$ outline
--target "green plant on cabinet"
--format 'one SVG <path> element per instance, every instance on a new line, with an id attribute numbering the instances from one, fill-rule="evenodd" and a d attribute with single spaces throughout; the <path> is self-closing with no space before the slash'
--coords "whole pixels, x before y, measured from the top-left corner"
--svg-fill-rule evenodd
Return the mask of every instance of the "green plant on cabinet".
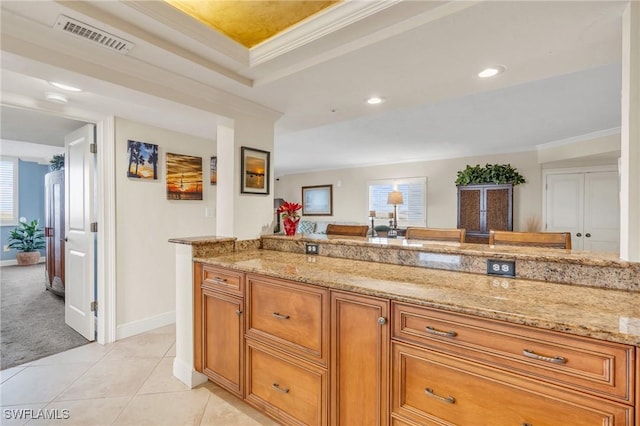
<path id="1" fill-rule="evenodd" d="M 525 178 L 513 167 L 509 164 L 487 164 L 483 167 L 478 164 L 474 166 L 467 165 L 465 169 L 458 171 L 455 183 L 457 185 L 484 184 L 488 183 L 501 184 L 511 184 L 516 185 L 526 183 Z"/>

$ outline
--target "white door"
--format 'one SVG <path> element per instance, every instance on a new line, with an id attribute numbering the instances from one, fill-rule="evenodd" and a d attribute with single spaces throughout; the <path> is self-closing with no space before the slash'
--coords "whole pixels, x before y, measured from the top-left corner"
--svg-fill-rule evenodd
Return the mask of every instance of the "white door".
<path id="1" fill-rule="evenodd" d="M 569 173 L 567 174 L 553 174 L 547 175 L 546 184 L 546 225 L 545 230 L 548 232 L 571 232 L 572 245 L 572 249 L 577 250 L 583 250 L 582 235 L 583 228 L 584 188 L 584 173 Z"/>
<path id="2" fill-rule="evenodd" d="M 620 221 L 618 172 L 600 172 L 585 174 L 584 242 L 584 250 L 604 252 L 619 252 Z"/>
<path id="3" fill-rule="evenodd" d="M 545 230 L 549 232 L 571 232 L 572 249 L 577 250 L 608 252 L 619 253 L 619 199 L 618 176 L 617 172 L 602 171 L 604 172 L 589 172 L 550 174 L 546 176 L 546 225 Z"/>
<path id="4" fill-rule="evenodd" d="M 95 234 L 90 231 L 91 223 L 94 217 L 94 183 L 95 157 L 90 151 L 90 147 L 94 142 L 94 125 L 88 124 L 66 136 L 65 141 L 65 183 L 66 189 L 65 210 L 65 227 L 66 233 L 65 256 L 65 323 L 89 340 L 95 340 L 95 322 L 94 313 L 91 309 L 91 304 L 94 300 L 95 264 Z"/>

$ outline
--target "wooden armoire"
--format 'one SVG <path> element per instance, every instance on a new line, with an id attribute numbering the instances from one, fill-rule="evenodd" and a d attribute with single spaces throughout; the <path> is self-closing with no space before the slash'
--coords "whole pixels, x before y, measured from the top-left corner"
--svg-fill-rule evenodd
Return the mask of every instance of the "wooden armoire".
<path id="1" fill-rule="evenodd" d="M 59 295 L 64 295 L 65 267 L 65 210 L 64 206 L 65 198 L 65 174 L 64 170 L 58 170 L 45 174 L 45 225 L 46 255 L 47 289 Z"/>
<path id="2" fill-rule="evenodd" d="M 457 227 L 466 229 L 465 241 L 471 243 L 488 243 L 490 229 L 513 231 L 513 184 L 475 184 L 473 185 L 458 185 L 458 194 Z"/>

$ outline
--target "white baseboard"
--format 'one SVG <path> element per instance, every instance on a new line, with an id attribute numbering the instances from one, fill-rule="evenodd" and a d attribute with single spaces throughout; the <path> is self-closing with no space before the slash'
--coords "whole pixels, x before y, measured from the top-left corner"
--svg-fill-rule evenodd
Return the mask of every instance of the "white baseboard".
<path id="1" fill-rule="evenodd" d="M 0 261 L 0 267 L 7 266 L 13 266 L 18 264 L 16 258 L 12 259 Z M 40 257 L 40 259 L 38 263 L 44 263 L 46 260 L 46 258 L 44 257 Z"/>
<path id="2" fill-rule="evenodd" d="M 116 336 L 116 340 L 122 339 L 149 331 L 153 330 L 157 328 L 176 323 L 176 314 L 174 310 L 169 312 L 151 317 L 123 324 L 117 326 Z"/>
<path id="3" fill-rule="evenodd" d="M 203 383 L 207 382 L 208 379 L 206 375 L 194 370 L 192 366 L 185 363 L 183 361 L 176 357 L 173 364 L 173 375 L 185 384 L 191 389 Z"/>

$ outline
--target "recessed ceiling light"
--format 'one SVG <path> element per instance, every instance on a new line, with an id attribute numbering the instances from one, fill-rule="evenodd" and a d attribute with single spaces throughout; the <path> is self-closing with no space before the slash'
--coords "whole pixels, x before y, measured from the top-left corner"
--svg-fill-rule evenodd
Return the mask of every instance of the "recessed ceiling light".
<path id="1" fill-rule="evenodd" d="M 367 103 L 371 105 L 374 105 L 383 103 L 387 100 L 385 98 L 374 96 L 367 98 L 366 101 Z"/>
<path id="2" fill-rule="evenodd" d="M 503 73 L 506 69 L 506 67 L 501 65 L 494 65 L 486 68 L 477 74 L 479 78 L 491 78 Z"/>
<path id="3" fill-rule="evenodd" d="M 45 99 L 50 102 L 62 104 L 66 104 L 68 102 L 68 98 L 65 96 L 61 94 L 55 93 L 46 93 L 45 98 Z"/>
<path id="4" fill-rule="evenodd" d="M 82 89 L 69 85 L 66 84 L 53 81 L 49 81 L 48 83 L 53 86 L 62 90 L 64 90 L 72 92 L 82 92 Z"/>

